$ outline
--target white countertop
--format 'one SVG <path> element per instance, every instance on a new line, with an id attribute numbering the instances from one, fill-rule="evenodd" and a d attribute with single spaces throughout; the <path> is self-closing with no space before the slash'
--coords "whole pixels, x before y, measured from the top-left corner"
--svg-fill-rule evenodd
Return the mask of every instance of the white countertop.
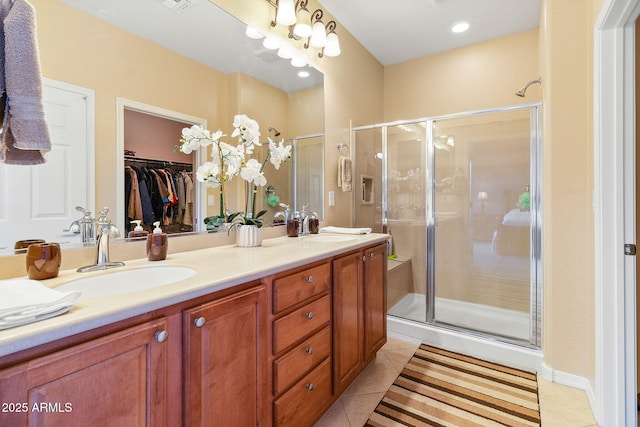
<path id="1" fill-rule="evenodd" d="M 80 298 L 70 311 L 57 317 L 10 329 L 0 331 L 0 357 L 22 350 L 109 324 L 154 310 L 166 307 L 237 285 L 363 247 L 385 241 L 389 235 L 373 233 L 366 235 L 352 235 L 354 239 L 340 242 L 313 242 L 315 235 L 295 238 L 281 237 L 263 240 L 262 247 L 240 248 L 235 245 L 221 246 L 187 252 L 171 253 L 171 246 L 166 261 L 150 262 L 145 258 L 126 262 L 126 266 L 109 270 L 90 273 L 78 273 L 74 270 L 61 271 L 57 277 L 40 282 L 54 288 L 70 280 L 120 271 L 127 269 L 161 265 L 182 266 L 195 269 L 197 274 L 181 281 L 147 290 L 98 298 Z"/>

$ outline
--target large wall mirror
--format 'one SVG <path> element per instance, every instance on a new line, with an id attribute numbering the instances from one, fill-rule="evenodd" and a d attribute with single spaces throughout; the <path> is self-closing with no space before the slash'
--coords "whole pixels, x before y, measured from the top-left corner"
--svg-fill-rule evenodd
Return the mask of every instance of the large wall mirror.
<path id="1" fill-rule="evenodd" d="M 175 2 L 189 7 L 165 7 L 172 2 L 149 0 L 30 0 L 36 9 L 42 74 L 47 81 L 77 90 L 89 117 L 80 133 L 85 137 L 87 152 L 83 159 L 70 160 L 66 147 L 59 163 L 86 163 L 86 177 L 70 183 L 67 177 L 56 182 L 63 186 L 73 185 L 84 197 L 75 201 L 72 197 L 52 198 L 52 214 L 58 221 L 49 234 L 28 225 L 13 223 L 10 216 L 0 217 L 3 227 L 15 230 L 10 236 L 0 232 L 0 248 L 10 253 L 16 239 L 43 237 L 47 240 L 73 244 L 79 241 L 79 236 L 61 231 L 82 215 L 74 207 L 80 204 L 94 211 L 106 205 L 111 209 L 110 217 L 120 225 L 124 222 L 124 201 L 121 175 L 124 162 L 118 118 L 122 113 L 118 99 L 134 103 L 136 111 L 144 113 L 143 105 L 189 118 L 204 119 L 209 129 L 231 134 L 234 114 L 246 114 L 259 122 L 264 140 L 275 135 L 269 128 L 276 129 L 281 139 L 298 146 L 295 152 L 306 152 L 309 140 L 322 147 L 324 137 L 324 98 L 322 73 L 310 66 L 303 69 L 310 74 L 306 79 L 298 76 L 299 69 L 262 46 L 261 40 L 250 39 L 245 34 L 246 25 L 209 1 Z M 323 156 L 307 156 L 301 164 L 297 158 L 278 171 L 268 170 L 267 178 L 282 202 L 297 208 L 309 203 L 322 216 L 322 194 L 297 194 L 296 188 L 314 188 L 308 182 L 318 183 L 318 174 L 323 172 Z M 217 206 L 208 206 L 211 199 L 216 200 L 216 190 L 197 192 L 197 221 L 216 212 Z M 60 174 L 51 161 L 50 170 L 40 169 L 40 183 Z M 226 203 L 230 209 L 241 210 L 239 187 Z M 20 167 L 3 165 L 0 173 L 11 175 Z M 272 216 L 279 207 L 264 206 Z M 204 159 L 194 158 L 193 162 L 195 166 Z M 316 164 L 307 164 L 310 158 L 316 159 Z M 178 145 L 179 133 L 174 140 Z"/>

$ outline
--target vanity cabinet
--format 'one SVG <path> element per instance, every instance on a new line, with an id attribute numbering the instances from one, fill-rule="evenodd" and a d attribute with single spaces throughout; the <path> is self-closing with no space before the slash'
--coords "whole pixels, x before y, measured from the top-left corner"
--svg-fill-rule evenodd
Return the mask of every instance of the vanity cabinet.
<path id="1" fill-rule="evenodd" d="M 338 396 L 351 384 L 369 362 L 375 358 L 376 352 L 386 343 L 386 244 L 382 244 L 342 256 L 333 260 L 333 287 L 334 311 L 333 315 L 334 335 L 333 347 L 335 392 Z"/>
<path id="2" fill-rule="evenodd" d="M 49 354 L 0 371 L 0 426 L 11 426 L 104 425 L 104 420 L 116 420 L 118 425 L 154 426 L 159 425 L 176 425 L 180 423 L 180 408 L 173 408 L 175 396 L 169 395 L 180 389 L 180 384 L 173 383 L 172 379 L 179 378 L 179 363 L 177 373 L 170 360 L 170 341 L 181 336 L 179 327 L 172 329 L 169 318 L 163 318 L 138 325 Z"/>
<path id="3" fill-rule="evenodd" d="M 143 313 L 0 358 L 0 422 L 0 426 L 104 425 L 106 419 L 111 425 L 184 426 L 312 426 L 371 361 L 386 339 L 386 245 L 382 243 L 347 252 L 339 252 L 251 281 Z"/>
<path id="4" fill-rule="evenodd" d="M 184 426 L 259 426 L 266 417 L 267 391 L 268 353 L 266 327 L 266 287 L 262 285 L 185 310 L 183 318 L 184 322 L 185 353 Z"/>
<path id="5" fill-rule="evenodd" d="M 332 307 L 330 291 L 331 287 L 331 261 L 325 261 L 319 264 L 307 266 L 280 274 L 274 278 L 272 288 L 272 362 L 273 422 L 276 427 L 312 425 L 329 407 L 333 401 L 331 350 L 331 329 Z"/>

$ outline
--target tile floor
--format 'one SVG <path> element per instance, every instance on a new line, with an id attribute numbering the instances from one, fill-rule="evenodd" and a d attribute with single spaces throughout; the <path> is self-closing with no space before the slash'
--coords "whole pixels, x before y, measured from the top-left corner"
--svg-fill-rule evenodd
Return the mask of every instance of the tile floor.
<path id="1" fill-rule="evenodd" d="M 389 332 L 388 342 L 380 351 L 377 357 L 342 395 L 339 399 L 319 421 L 315 427 L 362 427 L 400 371 L 413 355 L 420 344 L 419 340 Z M 589 427 L 598 426 L 593 416 L 584 391 L 561 385 L 555 384 L 538 377 L 541 417 L 542 425 L 546 427 Z"/>

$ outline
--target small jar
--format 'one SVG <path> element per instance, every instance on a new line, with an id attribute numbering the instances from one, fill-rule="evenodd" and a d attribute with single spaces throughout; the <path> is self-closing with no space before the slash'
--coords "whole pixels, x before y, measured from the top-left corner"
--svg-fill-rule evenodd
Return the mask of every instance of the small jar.
<path id="1" fill-rule="evenodd" d="M 287 236 L 290 237 L 298 237 L 299 233 L 300 223 L 300 217 L 299 212 L 295 211 L 292 215 L 287 223 Z"/>
<path id="2" fill-rule="evenodd" d="M 319 220 L 317 217 L 313 216 L 311 217 L 310 217 L 308 221 L 308 225 L 309 233 L 312 234 L 318 234 L 319 230 Z"/>

